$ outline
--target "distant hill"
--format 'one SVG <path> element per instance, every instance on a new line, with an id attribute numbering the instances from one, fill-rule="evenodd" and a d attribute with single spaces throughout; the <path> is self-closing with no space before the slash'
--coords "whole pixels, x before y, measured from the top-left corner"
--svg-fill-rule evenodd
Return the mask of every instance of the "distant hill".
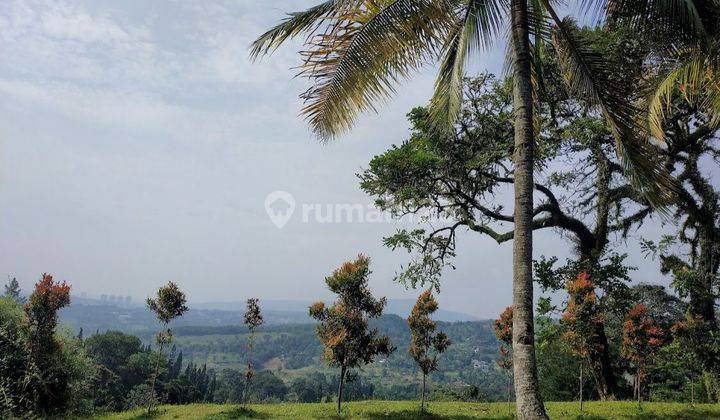
<path id="1" fill-rule="evenodd" d="M 261 305 L 264 312 L 297 313 L 299 317 L 297 322 L 311 322 L 311 320 L 307 315 L 307 309 L 314 302 L 307 300 L 261 300 Z M 408 316 L 415 301 L 411 299 L 389 299 L 386 309 L 384 312 L 388 314 L 394 314 L 403 317 Z M 434 320 L 450 322 L 469 321 L 476 321 L 480 319 L 472 315 L 460 312 L 446 310 L 441 308 L 434 315 Z M 244 307 L 245 303 L 233 301 L 231 302 L 219 302 L 193 303 L 192 307 L 198 309 L 235 311 Z"/>
<path id="2" fill-rule="evenodd" d="M 127 302 L 110 302 L 106 300 L 92 299 L 73 296 L 71 305 L 60 312 L 60 320 L 62 324 L 72 327 L 76 332 L 81 326 L 87 334 L 96 331 L 117 330 L 139 334 L 157 329 L 157 322 L 154 316 L 143 304 Z M 177 326 L 229 326 L 242 324 L 242 314 L 245 302 L 224 302 L 194 303 L 190 302 L 190 310 L 173 324 Z M 307 314 L 307 309 L 311 302 L 298 300 L 262 300 L 260 305 L 267 325 L 305 324 L 314 322 Z M 409 300 L 389 300 L 385 313 L 407 317 L 414 302 Z M 478 320 L 471 315 L 441 309 L 436 312 L 435 320 L 448 322 L 473 321 Z"/>

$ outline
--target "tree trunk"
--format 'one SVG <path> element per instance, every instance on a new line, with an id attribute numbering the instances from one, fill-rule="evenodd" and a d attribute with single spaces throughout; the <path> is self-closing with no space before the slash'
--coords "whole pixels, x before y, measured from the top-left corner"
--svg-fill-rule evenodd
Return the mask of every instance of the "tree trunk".
<path id="1" fill-rule="evenodd" d="M 690 310 L 693 316 L 699 317 L 706 322 L 707 334 L 718 334 L 718 328 L 715 310 L 715 303 L 716 297 L 714 289 L 717 274 L 718 258 L 716 254 L 718 249 L 717 240 L 707 228 L 704 227 L 698 230 L 698 239 L 700 251 L 697 262 L 700 285 L 692 285 L 690 296 Z M 716 374 L 720 367 L 720 354 L 714 349 L 709 354 L 702 355 L 700 359 L 704 361 L 704 368 Z"/>
<path id="2" fill-rule="evenodd" d="M 251 360 L 253 347 L 254 331 L 252 331 L 249 338 L 248 343 L 246 379 L 244 388 L 243 392 L 242 401 L 243 405 L 247 405 L 248 396 L 252 374 L 253 374 L 252 369 L 252 362 Z"/>
<path id="3" fill-rule="evenodd" d="M 341 406 L 343 394 L 344 386 L 344 382 L 346 370 L 346 366 L 342 366 L 341 368 L 341 372 L 340 379 L 338 387 L 338 392 L 337 409 L 338 413 L 341 413 Z"/>
<path id="4" fill-rule="evenodd" d="M 150 385 L 148 393 L 148 414 L 150 414 L 153 408 L 154 397 L 156 380 L 159 375 L 160 360 L 161 360 L 163 353 L 164 343 L 162 340 L 159 344 L 159 353 L 155 368 L 155 370 L 150 382 Z"/>
<path id="5" fill-rule="evenodd" d="M 534 139 L 532 85 L 531 80 L 531 60 L 529 50 L 528 15 L 527 0 L 511 0 L 511 10 L 512 40 L 514 59 L 513 96 L 513 106 L 515 115 L 514 136 L 515 199 L 514 207 L 513 276 L 513 337 L 514 379 L 518 419 L 548 419 L 540 397 L 537 377 L 534 344 L 532 256 L 532 228 L 533 206 L 533 157 Z"/>
<path id="6" fill-rule="evenodd" d="M 694 392 L 694 381 L 692 377 L 691 380 L 691 406 L 693 406 L 695 401 Z"/>
<path id="7" fill-rule="evenodd" d="M 507 390 L 507 399 L 508 415 L 512 417 L 512 409 L 511 400 L 513 383 L 511 375 L 511 373 L 508 369 L 507 374 L 508 379 Z"/>
<path id="8" fill-rule="evenodd" d="M 617 382 L 615 374 L 612 367 L 608 341 L 605 332 L 603 324 L 600 323 L 595 325 L 595 332 L 594 336 L 596 339 L 591 342 L 589 347 L 593 349 L 588 355 L 590 366 L 600 399 L 604 401 L 611 400 L 615 400 L 615 394 L 617 391 Z"/>
<path id="9" fill-rule="evenodd" d="M 426 386 L 426 375 L 427 374 L 423 373 L 422 393 L 421 400 L 421 412 L 425 413 L 424 412 L 425 410 L 424 407 L 425 398 Z"/>
<path id="10" fill-rule="evenodd" d="M 583 410 L 583 366 L 582 361 L 581 359 L 580 368 L 580 378 L 579 389 L 580 407 L 580 411 L 582 414 Z"/>

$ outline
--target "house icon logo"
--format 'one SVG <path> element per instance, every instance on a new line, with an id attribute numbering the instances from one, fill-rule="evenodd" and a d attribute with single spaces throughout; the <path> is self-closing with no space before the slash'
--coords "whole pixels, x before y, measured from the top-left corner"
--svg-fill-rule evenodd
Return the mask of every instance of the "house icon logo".
<path id="1" fill-rule="evenodd" d="M 294 197 L 290 193 L 283 191 L 274 191 L 267 196 L 265 200 L 265 208 L 268 215 L 273 223 L 279 229 L 283 228 L 290 219 L 295 209 L 296 205 Z"/>

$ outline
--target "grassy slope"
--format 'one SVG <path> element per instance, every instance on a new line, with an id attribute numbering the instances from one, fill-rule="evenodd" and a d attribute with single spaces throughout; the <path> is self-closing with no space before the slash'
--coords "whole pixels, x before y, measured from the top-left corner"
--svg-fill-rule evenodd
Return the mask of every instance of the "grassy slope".
<path id="1" fill-rule="evenodd" d="M 263 419 L 280 418 L 303 418 L 404 419 L 420 418 L 418 411 L 418 403 L 411 401 L 390 402 L 386 401 L 364 401 L 345 403 L 342 416 L 336 416 L 334 403 L 310 404 L 295 404 L 291 403 L 275 404 L 249 405 L 249 409 L 245 410 L 233 405 L 196 404 L 183 406 L 163 406 L 157 409 L 152 417 L 147 417 L 142 410 L 99 416 L 95 419 L 140 419 L 145 418 L 168 419 L 212 419 L 259 418 Z M 643 410 L 639 410 L 635 402 L 591 402 L 585 404 L 584 416 L 580 415 L 578 403 L 547 403 L 548 413 L 552 419 L 706 419 L 711 418 L 720 419 L 720 405 L 696 405 L 692 408 L 687 404 L 665 403 L 643 403 Z M 423 418 L 432 419 L 496 419 L 509 418 L 507 403 L 477 403 L 433 402 L 429 408 L 429 413 Z"/>

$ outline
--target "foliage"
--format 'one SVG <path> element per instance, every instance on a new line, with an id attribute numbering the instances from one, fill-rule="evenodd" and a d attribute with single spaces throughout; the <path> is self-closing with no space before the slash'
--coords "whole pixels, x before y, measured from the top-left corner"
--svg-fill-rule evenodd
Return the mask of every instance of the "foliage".
<path id="1" fill-rule="evenodd" d="M 412 337 L 411 344 L 408 350 L 411 355 L 423 374 L 423 382 L 421 410 L 424 410 L 426 380 L 426 376 L 433 372 L 438 370 L 438 356 L 444 352 L 450 345 L 451 343 L 447 335 L 442 332 L 435 332 L 437 325 L 430 317 L 438 309 L 438 304 L 432 294 L 432 290 L 425 290 L 418 298 L 408 318 L 408 323 Z"/>
<path id="2" fill-rule="evenodd" d="M 255 402 L 282 401 L 288 393 L 288 388 L 282 380 L 269 371 L 262 371 L 257 373 L 248 388 L 244 373 L 236 369 L 225 369 L 220 373 L 217 383 L 217 390 L 215 394 L 215 400 L 219 402 L 228 403 L 244 403 L 246 394 L 247 400 Z"/>
<path id="3" fill-rule="evenodd" d="M 539 379 L 541 377 L 540 386 L 541 394 L 544 401 L 573 401 L 579 393 L 579 383 L 577 377 L 582 362 L 569 346 L 564 337 L 565 328 L 555 319 L 543 314 L 536 317 L 536 347 Z M 593 378 L 589 375 L 584 378 L 583 385 L 583 391 L 588 400 L 597 399 L 598 395 Z"/>
<path id="4" fill-rule="evenodd" d="M 408 323 L 412 336 L 411 344 L 409 348 L 409 352 L 425 376 L 438 369 L 437 359 L 439 355 L 449 347 L 451 343 L 446 334 L 442 332 L 435 333 L 437 325 L 430 317 L 437 309 L 438 305 L 430 290 L 426 290 L 420 295 L 408 319 Z"/>
<path id="5" fill-rule="evenodd" d="M 323 302 L 314 303 L 309 309 L 309 314 L 320 322 L 317 328 L 317 335 L 324 347 L 325 358 L 331 365 L 340 367 L 341 371 L 338 395 L 338 410 L 340 410 L 342 398 L 342 390 L 347 370 L 371 363 L 378 354 L 388 356 L 395 350 L 387 336 L 380 336 L 375 329 L 369 329 L 368 321 L 381 315 L 386 302 L 385 297 L 378 300 L 373 297 L 367 285 L 370 259 L 360 254 L 355 261 L 345 263 L 324 280 L 331 291 L 338 295 L 338 299 L 328 308 Z"/>
<path id="6" fill-rule="evenodd" d="M 153 395 L 157 392 L 156 387 L 158 377 L 160 373 L 160 367 L 163 356 L 163 350 L 164 346 L 172 341 L 172 333 L 169 324 L 172 320 L 183 315 L 189 309 L 186 305 L 186 296 L 174 282 L 169 282 L 164 286 L 159 288 L 156 299 L 148 298 L 146 302 L 149 309 L 156 314 L 157 318 L 163 325 L 164 329 L 157 333 L 156 338 L 159 348 L 159 357 L 157 357 L 156 365 L 154 373 L 150 377 L 150 386 L 147 398 L 148 406 L 147 404 L 148 413 L 153 409 L 153 403 L 157 398 Z"/>
<path id="7" fill-rule="evenodd" d="M 640 401 L 642 390 L 641 385 L 647 374 L 648 365 L 652 363 L 655 355 L 665 340 L 665 333 L 655 322 L 651 317 L 647 316 L 647 308 L 641 304 L 637 304 L 628 311 L 623 328 L 623 344 L 622 351 L 623 355 L 631 361 L 635 368 L 635 373 L 636 391 L 638 399 Z"/>
<path id="8" fill-rule="evenodd" d="M 126 397 L 126 409 L 130 410 L 134 409 L 143 408 L 150 406 L 156 406 L 160 403 L 158 397 L 155 391 L 150 385 L 143 383 L 132 388 Z"/>
<path id="9" fill-rule="evenodd" d="M 11 278 L 5 286 L 5 291 L 4 296 L 8 297 L 16 301 L 21 304 L 23 304 L 26 302 L 26 298 L 22 294 L 19 283 L 15 277 Z"/>
<path id="10" fill-rule="evenodd" d="M 31 375 L 34 389 L 33 404 L 39 412 L 46 413 L 63 410 L 65 405 L 70 398 L 69 380 L 68 373 L 61 365 L 62 349 L 60 342 L 55 338 L 55 329 L 57 325 L 57 311 L 70 304 L 70 286 L 63 282 L 55 282 L 51 275 L 43 274 L 42 279 L 38 282 L 25 307 L 25 311 L 27 327 L 27 347 L 29 359 L 28 372 Z"/>
<path id="11" fill-rule="evenodd" d="M 294 394 L 295 401 L 304 403 L 315 402 L 321 402 L 323 398 L 331 395 L 334 391 L 332 387 L 328 384 L 324 375 L 317 372 L 313 374 L 299 377 L 294 379 L 289 387 L 289 391 Z"/>
<path id="12" fill-rule="evenodd" d="M 147 303 L 148 308 L 155 313 L 157 317 L 163 324 L 167 324 L 172 320 L 183 315 L 189 309 L 186 305 L 186 299 L 185 295 L 174 282 L 169 282 L 158 290 L 156 299 L 148 298 Z"/>
<path id="13" fill-rule="evenodd" d="M 594 337 L 599 328 L 603 328 L 603 322 L 602 315 L 596 310 L 597 298 L 594 291 L 595 287 L 588 274 L 583 272 L 579 274 L 576 279 L 567 283 L 568 300 L 566 312 L 563 315 L 563 323 L 566 327 L 565 338 L 570 344 L 575 353 L 583 357 L 587 357 L 590 352 L 598 351 L 592 347 L 597 341 Z"/>
<path id="14" fill-rule="evenodd" d="M 512 342 L 513 310 L 512 306 L 507 306 L 500 316 L 494 323 L 494 331 L 497 338 L 500 342 L 499 347 L 501 358 L 496 362 L 500 368 L 508 370 L 512 368 Z"/>
<path id="15" fill-rule="evenodd" d="M 97 372 L 94 364 L 83 348 L 80 342 L 66 334 L 57 334 L 55 328 L 50 329 L 37 324 L 43 320 L 52 324 L 56 319 L 55 309 L 65 301 L 66 288 L 44 275 L 25 309 L 14 299 L 0 296 L 0 414 L 6 418 L 42 416 L 50 414 L 87 413 L 92 409 L 92 385 Z"/>
<path id="16" fill-rule="evenodd" d="M 251 298 L 247 300 L 247 308 L 244 314 L 244 323 L 248 328 L 252 332 L 258 327 L 263 324 L 263 318 L 259 306 L 257 298 Z"/>
<path id="17" fill-rule="evenodd" d="M 463 83 L 468 59 L 478 53 L 502 33 L 500 29 L 509 15 L 508 4 L 494 1 L 487 3 L 442 1 L 356 2 L 333 2 L 327 1 L 307 10 L 291 14 L 287 19 L 258 37 L 251 47 L 251 56 L 255 58 L 271 53 L 284 43 L 299 36 L 305 37 L 300 74 L 311 79 L 312 85 L 302 97 L 308 102 L 302 112 L 308 117 L 315 133 L 323 140 L 328 140 L 351 128 L 359 112 L 376 109 L 375 105 L 395 92 L 394 84 L 416 70 L 428 59 L 438 59 L 440 65 L 434 93 L 429 107 L 433 129 L 441 137 L 448 137 L 462 113 Z M 560 19 L 550 2 L 540 2 L 533 5 L 533 17 L 518 28 L 532 33 L 531 41 L 514 40 L 534 52 L 525 64 L 531 67 L 536 78 L 532 86 L 523 86 L 537 97 L 544 93 L 544 59 L 549 45 L 553 47 L 559 68 L 568 90 L 584 101 L 587 110 L 604 116 L 616 139 L 618 152 L 636 185 L 643 184 L 650 197 L 657 198 L 666 194 L 653 186 L 668 186 L 660 165 L 650 158 L 646 141 L 635 133 L 643 126 L 637 123 L 638 111 L 629 101 L 626 86 L 613 77 L 619 66 L 614 57 L 602 55 L 570 18 Z"/>
<path id="18" fill-rule="evenodd" d="M 253 376 L 252 354 L 254 337 L 256 328 L 263 324 L 263 318 L 260 311 L 257 298 L 251 298 L 247 300 L 247 308 L 244 314 L 243 320 L 245 325 L 247 326 L 250 332 L 248 339 L 247 350 L 248 357 L 245 375 L 246 385 L 246 394 Z"/>

